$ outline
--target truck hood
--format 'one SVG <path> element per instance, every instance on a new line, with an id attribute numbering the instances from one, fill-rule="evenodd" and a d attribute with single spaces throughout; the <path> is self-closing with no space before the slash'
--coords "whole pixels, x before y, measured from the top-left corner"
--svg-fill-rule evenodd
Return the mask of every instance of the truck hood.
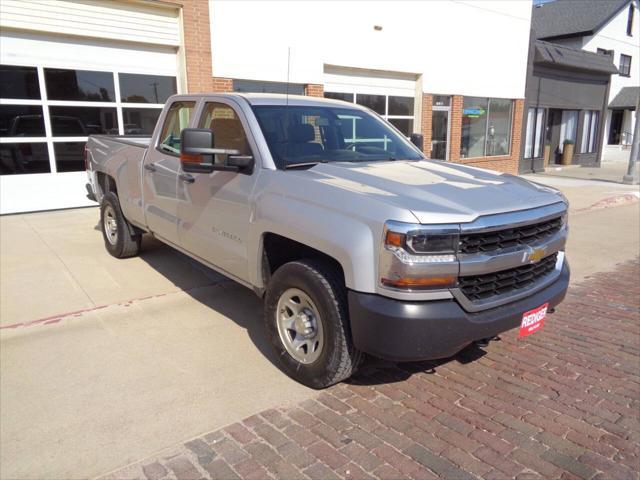
<path id="1" fill-rule="evenodd" d="M 315 182 L 322 183 L 359 194 L 376 197 L 376 199 L 410 211 L 422 224 L 471 222 L 480 216 L 534 208 L 562 201 L 562 197 L 553 189 L 527 181 L 519 177 L 471 167 L 436 161 L 397 161 L 393 162 L 347 163 L 321 163 L 308 170 L 294 172 Z"/>

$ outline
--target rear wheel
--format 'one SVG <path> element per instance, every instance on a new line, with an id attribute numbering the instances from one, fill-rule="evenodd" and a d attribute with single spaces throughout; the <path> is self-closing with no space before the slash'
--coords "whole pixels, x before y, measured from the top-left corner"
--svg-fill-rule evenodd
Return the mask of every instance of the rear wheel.
<path id="1" fill-rule="evenodd" d="M 346 303 L 346 290 L 343 280 L 337 271 L 325 262 L 310 259 L 287 263 L 278 269 L 271 278 L 265 300 L 265 321 L 269 339 L 284 372 L 297 381 L 312 388 L 321 389 L 339 382 L 351 376 L 358 366 L 361 355 L 355 348 L 351 340 Z"/>
<path id="2" fill-rule="evenodd" d="M 120 206 L 118 198 L 114 192 L 108 192 L 103 198 L 101 204 L 101 228 L 106 249 L 113 256 L 117 258 L 125 258 L 137 255 L 140 249 L 141 238 L 141 234 L 132 234 L 132 228 L 123 215 Z"/>

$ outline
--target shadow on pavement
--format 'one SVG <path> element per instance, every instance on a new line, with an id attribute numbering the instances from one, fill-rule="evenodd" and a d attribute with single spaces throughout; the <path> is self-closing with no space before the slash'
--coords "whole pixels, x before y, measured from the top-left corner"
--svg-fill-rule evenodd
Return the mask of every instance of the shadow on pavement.
<path id="1" fill-rule="evenodd" d="M 395 383 L 405 381 L 414 374 L 419 373 L 434 374 L 438 367 L 454 361 L 464 364 L 472 363 L 483 357 L 487 353 L 476 343 L 472 343 L 452 357 L 436 360 L 417 362 L 407 362 L 399 363 L 386 361 L 371 357 L 367 357 L 356 374 L 345 382 L 351 384 L 372 386 L 390 383 Z M 491 341 L 500 341 L 498 337 Z"/>
<path id="2" fill-rule="evenodd" d="M 274 365 L 279 366 L 268 342 L 262 319 L 262 300 L 251 290 L 229 279 L 148 235 L 143 235 L 141 252 L 139 258 L 165 277 L 179 289 L 203 305 L 231 320 L 246 331 L 250 339 L 263 356 Z M 179 272 L 174 267 L 178 263 L 187 263 L 193 268 L 193 275 L 185 275 L 183 269 Z M 194 285 L 194 276 L 205 276 L 206 281 Z"/>
<path id="3" fill-rule="evenodd" d="M 251 290 L 229 279 L 154 238 L 149 235 L 143 235 L 141 252 L 139 258 L 169 280 L 179 289 L 203 305 L 231 320 L 246 331 L 251 341 L 262 355 L 275 366 L 280 367 L 270 345 L 263 325 L 262 300 Z M 472 343 L 453 357 L 431 361 L 398 363 L 387 361 L 366 355 L 357 373 L 346 382 L 361 385 L 377 385 L 404 381 L 416 373 L 433 373 L 440 366 L 453 361 L 465 364 L 473 362 L 487 354 L 477 343 Z M 184 272 L 174 268 L 177 263 L 188 263 L 193 269 L 193 275 L 202 274 L 209 280 L 195 287 L 193 278 L 185 277 Z M 214 289 L 210 288 L 219 285 L 229 287 Z M 101 231 L 99 222 L 94 229 Z M 500 341 L 498 336 L 494 341 Z"/>

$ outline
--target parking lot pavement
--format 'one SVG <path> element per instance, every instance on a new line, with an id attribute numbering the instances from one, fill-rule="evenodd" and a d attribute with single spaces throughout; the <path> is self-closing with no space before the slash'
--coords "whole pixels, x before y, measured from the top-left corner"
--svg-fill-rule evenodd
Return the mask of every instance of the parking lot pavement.
<path id="1" fill-rule="evenodd" d="M 270 409 L 201 436 L 105 476 L 101 480 L 125 479 L 274 478 L 350 478 L 541 479 L 637 479 L 640 466 L 640 263 L 636 261 L 618 267 L 614 272 L 599 274 L 572 290 L 541 331 L 521 340 L 511 331 L 484 349 L 470 347 L 453 359 L 431 363 L 395 364 L 370 361 L 352 382 L 337 385 L 291 408 Z"/>

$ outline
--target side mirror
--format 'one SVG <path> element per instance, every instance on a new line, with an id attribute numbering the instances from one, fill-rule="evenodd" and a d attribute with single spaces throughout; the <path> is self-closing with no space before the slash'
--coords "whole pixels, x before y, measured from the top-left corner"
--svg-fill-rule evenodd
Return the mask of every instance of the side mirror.
<path id="1" fill-rule="evenodd" d="M 214 148 L 214 132 L 209 129 L 186 128 L 181 131 L 181 153 L 180 157 L 182 165 L 183 171 L 197 173 L 209 173 L 213 171 L 230 171 L 237 172 L 253 165 L 253 157 L 248 156 L 249 160 L 242 156 L 238 150 L 232 149 L 222 149 Z M 214 164 L 215 155 L 228 155 L 226 164 Z M 241 159 L 230 162 L 232 158 Z"/>
<path id="2" fill-rule="evenodd" d="M 423 143 L 424 145 L 424 136 L 421 134 L 416 133 L 412 133 L 410 137 L 410 139 L 411 143 L 415 145 L 420 151 L 424 152 L 424 148 Z"/>

